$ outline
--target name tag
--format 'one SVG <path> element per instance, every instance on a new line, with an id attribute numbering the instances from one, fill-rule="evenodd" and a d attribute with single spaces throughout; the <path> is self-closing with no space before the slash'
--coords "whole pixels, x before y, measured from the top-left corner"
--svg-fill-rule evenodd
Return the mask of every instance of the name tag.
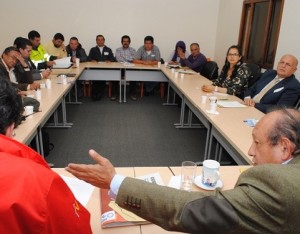
<path id="1" fill-rule="evenodd" d="M 104 55 L 109 55 L 109 52 L 104 52 Z"/>
<path id="2" fill-rule="evenodd" d="M 155 54 L 151 54 L 151 57 L 155 57 Z"/>
<path id="3" fill-rule="evenodd" d="M 275 90 L 274 89 L 274 93 L 278 92 L 284 89 L 284 87 L 280 87 L 282 88 L 279 88 Z"/>

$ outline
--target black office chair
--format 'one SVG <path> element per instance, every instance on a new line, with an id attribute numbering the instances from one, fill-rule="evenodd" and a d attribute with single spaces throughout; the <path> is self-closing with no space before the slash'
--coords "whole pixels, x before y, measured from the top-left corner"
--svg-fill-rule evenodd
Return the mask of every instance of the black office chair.
<path id="1" fill-rule="evenodd" d="M 296 109 L 300 110 L 300 98 L 299 98 L 295 106 L 295 110 Z"/>
<path id="2" fill-rule="evenodd" d="M 252 86 L 255 82 L 259 80 L 262 74 L 261 72 L 261 68 L 256 64 L 252 63 L 246 63 L 246 66 L 250 69 L 251 73 L 250 77 L 248 79 L 248 88 Z"/>
<path id="3" fill-rule="evenodd" d="M 214 61 L 208 61 L 204 66 L 200 74 L 205 77 L 209 79 L 210 80 L 215 80 L 218 76 L 218 66 L 216 62 Z"/>

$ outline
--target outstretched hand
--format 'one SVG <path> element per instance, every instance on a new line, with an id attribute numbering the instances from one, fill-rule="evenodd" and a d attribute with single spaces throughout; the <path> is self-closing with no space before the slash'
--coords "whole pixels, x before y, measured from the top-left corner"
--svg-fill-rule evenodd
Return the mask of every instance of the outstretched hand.
<path id="1" fill-rule="evenodd" d="M 97 151 L 90 149 L 89 153 L 92 159 L 98 163 L 96 164 L 77 164 L 71 163 L 65 168 L 68 172 L 72 174 L 79 179 L 83 180 L 97 187 L 102 188 L 109 189 L 111 181 L 116 173 L 115 169 L 111 163 L 107 158 L 103 157 L 96 152 Z"/>

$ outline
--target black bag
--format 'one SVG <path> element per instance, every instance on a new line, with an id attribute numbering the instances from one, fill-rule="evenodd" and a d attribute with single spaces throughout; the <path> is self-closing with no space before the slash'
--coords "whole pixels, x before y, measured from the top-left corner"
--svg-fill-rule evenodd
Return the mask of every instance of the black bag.
<path id="1" fill-rule="evenodd" d="M 52 151 L 54 148 L 54 144 L 49 142 L 51 141 L 50 140 L 49 133 L 43 130 L 42 130 L 43 146 L 44 155 L 45 157 L 49 155 L 50 151 Z M 35 139 L 31 142 L 30 146 L 32 149 L 37 150 L 36 143 Z"/>
<path id="2" fill-rule="evenodd" d="M 40 102 L 37 100 L 33 98 L 29 97 L 23 97 L 22 101 L 23 105 L 23 107 L 28 106 L 33 106 L 33 110 L 34 112 L 38 112 L 39 110 Z"/>

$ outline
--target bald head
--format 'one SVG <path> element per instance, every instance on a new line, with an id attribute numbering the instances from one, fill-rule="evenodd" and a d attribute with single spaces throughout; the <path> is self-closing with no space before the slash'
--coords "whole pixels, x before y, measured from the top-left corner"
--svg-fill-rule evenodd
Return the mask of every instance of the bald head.
<path id="1" fill-rule="evenodd" d="M 297 69 L 298 61 L 296 57 L 292 55 L 288 54 L 287 54 L 283 56 L 282 56 L 279 62 L 278 63 L 277 70 L 277 74 L 279 78 L 285 78 L 289 77 L 295 73 Z"/>

